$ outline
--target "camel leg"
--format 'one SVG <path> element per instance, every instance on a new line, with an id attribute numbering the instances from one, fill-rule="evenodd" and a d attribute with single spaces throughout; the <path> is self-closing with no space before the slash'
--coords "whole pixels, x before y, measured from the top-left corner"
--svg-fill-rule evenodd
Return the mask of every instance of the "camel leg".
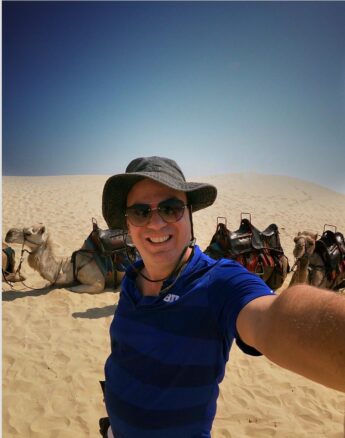
<path id="1" fill-rule="evenodd" d="M 329 288 L 327 283 L 327 279 L 324 271 L 318 270 L 314 270 L 312 274 L 310 283 L 311 285 L 322 289 L 323 288 Z"/>
<path id="2" fill-rule="evenodd" d="M 99 293 L 103 291 L 105 286 L 105 279 L 101 271 L 98 267 L 96 262 L 88 257 L 86 259 L 87 263 L 78 270 L 77 276 L 77 280 L 80 284 L 73 286 L 68 287 L 69 291 L 80 293 Z M 60 274 L 57 284 L 68 284 L 67 281 L 71 284 L 70 272 Z M 78 260 L 82 262 L 81 256 Z"/>
<path id="3" fill-rule="evenodd" d="M 26 277 L 20 274 L 16 273 L 8 273 L 10 274 L 6 274 L 5 277 L 6 280 L 12 282 L 18 282 L 25 281 L 26 279 Z"/>
<path id="4" fill-rule="evenodd" d="M 291 279 L 289 285 L 289 287 L 295 284 L 300 284 L 309 283 L 308 276 L 308 272 L 309 260 L 305 261 L 306 260 L 302 260 L 297 263 L 297 266 L 295 271 L 294 271 Z"/>
<path id="5" fill-rule="evenodd" d="M 89 285 L 85 284 L 82 284 L 75 286 L 69 288 L 70 291 L 80 293 L 99 293 L 103 292 L 105 286 L 104 281 L 98 281 L 94 283 Z"/>

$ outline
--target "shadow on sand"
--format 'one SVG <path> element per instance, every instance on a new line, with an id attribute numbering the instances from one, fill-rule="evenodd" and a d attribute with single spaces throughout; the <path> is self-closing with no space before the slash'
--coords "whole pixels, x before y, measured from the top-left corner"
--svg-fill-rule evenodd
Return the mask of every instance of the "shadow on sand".
<path id="1" fill-rule="evenodd" d="M 30 297 L 37 297 L 48 294 L 50 292 L 56 288 L 57 287 L 53 288 L 49 286 L 44 287 L 36 289 L 29 290 L 25 289 L 15 289 L 7 290 L 2 292 L 2 301 L 13 301 L 16 299 Z"/>
<path id="2" fill-rule="evenodd" d="M 94 308 L 88 309 L 84 312 L 78 312 L 72 313 L 72 317 L 76 318 L 80 318 L 97 319 L 110 316 L 113 316 L 115 311 L 117 307 L 117 305 L 111 305 L 101 308 Z"/>
<path id="3" fill-rule="evenodd" d="M 37 297 L 46 295 L 51 292 L 57 289 L 66 289 L 66 286 L 46 286 L 41 288 L 33 289 L 14 289 L 6 290 L 2 292 L 2 301 L 13 301 L 17 299 L 29 297 Z M 80 318 L 97 319 L 114 315 L 117 305 L 111 305 L 101 308 L 91 308 L 83 312 L 76 312 L 72 313 L 72 318 Z M 106 292 L 111 292 L 118 293 L 117 289 L 112 289 L 108 288 L 103 291 Z M 73 294 L 75 292 L 69 291 Z"/>

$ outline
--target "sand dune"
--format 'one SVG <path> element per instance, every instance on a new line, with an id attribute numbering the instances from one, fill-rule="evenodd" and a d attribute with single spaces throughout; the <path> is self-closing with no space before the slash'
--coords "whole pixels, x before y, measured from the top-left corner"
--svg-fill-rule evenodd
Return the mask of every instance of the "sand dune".
<path id="1" fill-rule="evenodd" d="M 105 414 L 99 382 L 103 377 L 103 364 L 109 353 L 109 327 L 118 298 L 118 292 L 110 289 L 99 295 L 75 294 L 64 288 L 50 290 L 44 287 L 47 282 L 32 271 L 24 260 L 22 272 L 27 276 L 26 287 L 16 283 L 14 292 L 3 282 L 3 436 L 7 438 L 18 437 L 70 438 L 98 437 L 98 419 Z M 227 374 L 222 384 L 217 413 L 212 436 L 216 438 L 267 437 L 291 438 L 316 437 L 339 438 L 344 436 L 345 394 L 324 387 L 282 369 L 265 359 L 246 356 L 235 347 L 232 351 Z M 225 216 L 230 230 L 238 229 L 241 212 L 251 213 L 252 222 L 260 229 L 274 222 L 279 226 L 283 248 L 292 264 L 293 238 L 297 231 L 307 229 L 321 234 L 325 224 L 336 225 L 339 231 L 345 232 L 345 196 L 316 185 L 292 178 L 252 174 L 232 174 L 196 179 L 208 181 L 216 185 L 219 191 L 218 199 L 212 207 L 195 214 L 195 234 L 202 249 L 206 248 L 215 230 L 218 216 Z M 55 243 L 55 253 L 59 256 L 68 256 L 81 245 L 91 230 L 91 218 L 95 217 L 101 227 L 106 228 L 101 212 L 101 195 L 106 176 L 61 176 L 57 177 L 3 177 L 3 235 L 10 227 L 22 227 L 41 221 L 47 226 Z M 17 260 L 20 254 L 20 246 L 15 246 Z M 291 276 L 288 276 L 282 288 L 287 286 Z"/>

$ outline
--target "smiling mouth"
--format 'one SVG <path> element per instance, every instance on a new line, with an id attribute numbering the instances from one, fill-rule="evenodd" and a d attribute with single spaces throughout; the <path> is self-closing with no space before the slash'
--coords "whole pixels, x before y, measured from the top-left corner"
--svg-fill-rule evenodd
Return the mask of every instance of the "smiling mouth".
<path id="1" fill-rule="evenodd" d="M 169 235 L 165 236 L 159 237 L 153 237 L 146 239 L 151 243 L 155 243 L 153 244 L 159 243 L 163 243 L 171 239 L 171 236 Z"/>

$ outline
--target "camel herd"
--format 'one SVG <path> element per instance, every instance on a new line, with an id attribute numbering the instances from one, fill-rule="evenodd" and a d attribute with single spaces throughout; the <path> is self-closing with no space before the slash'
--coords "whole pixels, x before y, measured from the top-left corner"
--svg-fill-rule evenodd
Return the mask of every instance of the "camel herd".
<path id="1" fill-rule="evenodd" d="M 50 285 L 69 286 L 70 291 L 82 293 L 101 293 L 107 285 L 107 281 L 93 254 L 81 251 L 73 264 L 72 257 L 60 258 L 54 255 L 52 242 L 46 226 L 40 223 L 23 229 L 12 228 L 6 233 L 5 241 L 9 244 L 18 244 L 28 248 L 29 254 L 27 258 L 29 266 L 39 273 Z M 295 245 L 293 252 L 295 260 L 292 271 L 290 286 L 299 283 L 308 283 L 323 288 L 327 288 L 335 290 L 345 286 L 345 252 L 342 256 L 341 265 L 335 278 L 330 278 L 327 274 L 327 266 L 321 256 L 315 251 L 317 239 L 317 234 L 306 231 L 298 233 L 294 240 Z M 25 280 L 14 268 L 15 261 L 13 259 L 11 272 L 8 271 L 8 253 L 4 249 L 3 243 L 3 280 L 10 282 Z M 78 284 L 74 285 L 76 280 Z"/>

